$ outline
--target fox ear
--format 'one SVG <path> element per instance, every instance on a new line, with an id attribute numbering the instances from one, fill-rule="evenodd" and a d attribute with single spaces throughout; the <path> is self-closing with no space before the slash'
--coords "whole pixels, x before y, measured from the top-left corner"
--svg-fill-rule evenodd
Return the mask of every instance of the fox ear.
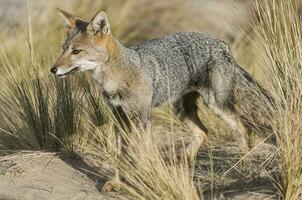
<path id="1" fill-rule="evenodd" d="M 82 23 L 86 23 L 85 21 L 65 11 L 61 9 L 57 8 L 57 11 L 58 9 L 60 15 L 61 15 L 65 22 L 66 27 L 69 29 L 73 28 L 82 24 Z"/>
<path id="2" fill-rule="evenodd" d="M 94 32 L 93 33 L 93 35 L 98 36 L 102 34 L 110 34 L 111 30 L 110 31 L 110 26 L 106 13 L 102 11 L 101 11 L 97 13 L 92 20 L 89 25 L 90 31 Z"/>

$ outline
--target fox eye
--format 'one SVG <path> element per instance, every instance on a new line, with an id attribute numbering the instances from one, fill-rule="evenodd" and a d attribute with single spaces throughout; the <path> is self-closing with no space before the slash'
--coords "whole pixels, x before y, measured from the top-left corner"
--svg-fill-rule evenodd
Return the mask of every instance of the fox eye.
<path id="1" fill-rule="evenodd" d="M 73 54 L 78 54 L 82 51 L 80 50 L 74 50 L 70 53 Z"/>

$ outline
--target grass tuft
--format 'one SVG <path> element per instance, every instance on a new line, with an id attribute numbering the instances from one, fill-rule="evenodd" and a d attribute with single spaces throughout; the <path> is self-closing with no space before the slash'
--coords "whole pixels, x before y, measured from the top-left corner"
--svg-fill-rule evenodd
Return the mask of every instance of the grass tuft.
<path id="1" fill-rule="evenodd" d="M 263 67 L 266 72 L 270 91 L 273 97 L 276 101 L 276 111 L 271 118 L 273 130 L 277 138 L 277 144 L 279 148 L 279 165 L 281 172 L 281 178 L 280 188 L 283 198 L 287 200 L 296 200 L 302 198 L 302 156 L 301 152 L 302 140 L 302 123 L 302 105 L 301 101 L 302 97 L 302 67 L 301 63 L 302 59 L 302 32 L 301 17 L 299 13 L 296 1 L 292 0 L 285 1 L 279 0 L 273 0 L 271 1 L 258 1 L 256 5 L 257 9 L 257 13 L 258 33 L 261 39 L 263 48 L 265 52 Z"/>

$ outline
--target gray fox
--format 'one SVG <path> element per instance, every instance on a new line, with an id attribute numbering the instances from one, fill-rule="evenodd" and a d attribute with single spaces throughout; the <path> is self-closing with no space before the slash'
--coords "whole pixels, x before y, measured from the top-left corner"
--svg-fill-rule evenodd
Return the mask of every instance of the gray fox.
<path id="1" fill-rule="evenodd" d="M 150 120 L 150 113 L 152 108 L 160 105 L 169 100 L 173 103 L 173 109 L 175 113 L 192 131 L 193 139 L 186 149 L 187 154 L 189 158 L 193 159 L 206 137 L 207 129 L 197 115 L 197 98 L 202 97 L 205 104 L 211 111 L 226 122 L 239 137 L 242 150 L 248 150 L 248 132 L 254 128 L 253 123 L 247 123 L 241 115 L 241 109 L 249 109 L 254 113 L 257 108 L 256 102 L 247 105 L 253 90 L 260 91 L 260 96 L 270 102 L 270 97 L 256 81 L 235 62 L 227 45 L 218 39 L 214 39 L 203 33 L 177 33 L 165 36 L 131 47 L 125 47 L 112 35 L 109 22 L 105 13 L 101 11 L 96 14 L 91 21 L 87 22 L 64 11 L 59 10 L 65 20 L 68 31 L 63 48 L 63 53 L 52 68 L 51 72 L 60 77 L 65 77 L 76 72 L 89 70 L 97 85 L 118 117 L 127 116 L 128 120 L 124 118 L 120 121 L 131 120 L 139 126 L 148 127 Z M 264 126 L 261 120 L 257 118 L 257 114 L 250 115 L 255 117 L 255 124 L 260 124 L 258 127 Z"/>

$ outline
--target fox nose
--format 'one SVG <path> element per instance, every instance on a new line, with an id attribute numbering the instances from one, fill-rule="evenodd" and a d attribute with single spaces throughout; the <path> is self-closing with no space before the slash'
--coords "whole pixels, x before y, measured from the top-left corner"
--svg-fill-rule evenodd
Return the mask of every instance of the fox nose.
<path id="1" fill-rule="evenodd" d="M 57 72 L 57 68 L 58 67 L 54 66 L 49 70 L 54 74 Z"/>

